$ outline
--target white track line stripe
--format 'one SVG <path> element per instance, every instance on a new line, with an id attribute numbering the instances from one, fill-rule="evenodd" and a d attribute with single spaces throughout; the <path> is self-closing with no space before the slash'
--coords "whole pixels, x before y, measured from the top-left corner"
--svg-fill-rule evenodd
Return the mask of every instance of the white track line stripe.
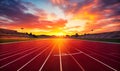
<path id="1" fill-rule="evenodd" d="M 15 48 L 17 49 L 9 50 L 5 51 L 0 53 L 0 56 L 4 54 L 6 54 L 12 51 L 16 51 L 16 50 L 20 51 L 20 48 Z M 14 47 L 9 47 L 12 48 Z M 5 49 L 7 49 L 6 47 Z M 22 48 L 21 50 L 23 50 Z M 4 46 L 3 45 L 3 47 L 4 47 Z"/>
<path id="2" fill-rule="evenodd" d="M 80 68 L 82 71 L 86 71 L 85 70 L 79 62 L 71 55 L 70 55 Z M 69 50 L 68 52 L 67 50 L 68 54 L 70 54 Z M 83 53 L 80 51 L 79 51 L 79 52 Z"/>
<path id="3" fill-rule="evenodd" d="M 111 69 L 115 71 L 117 71 L 117 70 L 110 66 L 97 59 L 93 57 L 82 51 L 78 49 L 75 50 L 81 51 L 84 55 L 85 55 L 89 57 L 98 62 Z"/>
<path id="4" fill-rule="evenodd" d="M 31 50 L 35 49 L 37 48 L 32 48 L 27 50 L 26 50 L 22 52 L 18 53 L 5 57 L 1 59 L 0 60 L 1 61 L 14 56 L 24 53 Z"/>
<path id="5" fill-rule="evenodd" d="M 1 61 L 8 58 L 18 55 L 31 50 L 35 49 L 37 48 L 33 48 L 29 49 L 27 51 L 27 49 L 22 52 L 21 52 L 11 55 L 7 57 L 5 57 L 1 59 L 0 60 Z M 43 48 L 44 46 L 41 45 L 41 46 L 39 46 L 40 48 L 42 46 Z"/>
<path id="6" fill-rule="evenodd" d="M 20 71 L 22 69 L 35 59 L 48 49 L 47 47 L 46 49 L 45 49 L 34 57 L 30 60 L 17 70 L 18 71 Z"/>
<path id="7" fill-rule="evenodd" d="M 45 60 L 41 67 L 40 67 L 39 71 L 41 71 L 45 64 L 48 60 L 53 51 L 55 47 L 53 47 Z"/>
<path id="8" fill-rule="evenodd" d="M 71 55 L 71 56 L 78 65 L 82 70 L 82 71 L 86 71 L 85 70 L 79 62 Z"/>
<path id="9" fill-rule="evenodd" d="M 110 54 L 106 54 L 106 52 L 102 52 L 102 54 L 114 57 L 120 58 L 119 56 L 117 56 Z M 94 52 L 99 53 L 99 51 L 95 51 L 97 50 L 91 48 L 87 48 L 88 50 Z M 107 49 L 107 51 L 108 51 L 108 50 Z"/>
<path id="10" fill-rule="evenodd" d="M 85 70 L 82 66 L 73 56 L 74 55 L 70 55 L 77 64 L 82 71 L 86 71 Z M 66 49 L 67 53 L 70 54 L 70 53 L 67 49 L 66 47 Z M 80 50 L 79 53 L 82 53 Z"/>
<path id="11" fill-rule="evenodd" d="M 5 67 L 12 63 L 13 63 L 29 55 L 41 49 L 37 49 L 27 54 L 25 54 L 25 55 L 18 58 L 4 65 L 0 66 L 0 69 Z"/>
<path id="12" fill-rule="evenodd" d="M 64 71 L 62 69 L 62 60 L 61 51 L 60 47 L 61 49 L 61 47 L 59 45 L 58 49 L 59 47 L 59 57 L 60 67 L 60 71 Z"/>
<path id="13" fill-rule="evenodd" d="M 9 51 L 6 53 L 1 54 L 0 56 L 2 56 L 14 53 L 23 51 L 27 49 L 30 49 L 28 48 L 24 49 L 18 49 Z M 17 50 L 17 51 L 16 52 L 16 50 Z M 14 51 L 14 52 L 13 53 L 13 51 Z"/>
<path id="14" fill-rule="evenodd" d="M 60 55 L 62 56 L 67 56 L 74 55 L 81 54 L 81 52 L 75 52 L 77 53 L 72 53 L 68 54 L 66 53 Z M 54 56 L 59 56 L 59 54 L 55 54 Z"/>
<path id="15" fill-rule="evenodd" d="M 86 50 L 94 54 L 104 58 L 106 59 L 110 59 L 108 60 L 118 63 L 120 63 L 120 62 L 113 59 L 111 59 L 107 57 L 97 53 L 97 52 L 92 51 L 88 49 L 83 49 Z"/>
<path id="16" fill-rule="evenodd" d="M 20 49 L 22 48 L 17 48 L 17 49 L 9 51 L 9 50 L 0 54 L 0 56 L 2 56 L 14 53 L 23 51 L 31 48 Z M 32 46 L 27 46 L 30 47 L 34 47 Z M 43 45 L 42 43 L 41 47 Z M 16 52 L 16 50 L 17 50 L 17 51 Z M 13 53 L 13 51 L 14 51 L 14 52 Z M 10 52 L 12 53 L 9 53 Z"/>

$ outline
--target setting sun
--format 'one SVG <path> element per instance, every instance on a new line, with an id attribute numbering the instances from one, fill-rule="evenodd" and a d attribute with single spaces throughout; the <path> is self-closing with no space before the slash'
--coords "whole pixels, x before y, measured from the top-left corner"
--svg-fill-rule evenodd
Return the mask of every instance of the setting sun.
<path id="1" fill-rule="evenodd" d="M 120 0 L 0 0 L 0 71 L 120 71 L 120 16 Z"/>
<path id="2" fill-rule="evenodd" d="M 117 5 L 117 0 L 109 0 L 111 1 L 110 5 L 107 6 L 107 4 L 106 0 L 105 1 L 104 3 L 104 0 L 100 1 L 102 0 L 35 0 L 37 1 L 31 0 L 20 0 L 22 1 L 16 0 L 4 0 L 0 1 L 1 8 L 0 23 L 0 28 L 15 30 L 19 32 L 26 33 L 31 33 L 35 35 L 54 35 L 59 36 L 70 35 L 74 35 L 75 33 L 82 34 L 87 34 L 92 33 L 90 34 L 97 33 L 108 32 L 115 31 L 119 31 L 119 21 L 120 17 L 118 12 L 119 10 L 119 2 Z M 91 32 L 92 28 L 94 31 Z M 105 4 L 106 2 L 106 5 L 103 4 Z M 15 5 L 14 7 L 12 6 Z M 112 4 L 113 3 L 115 4 Z"/>
<path id="3" fill-rule="evenodd" d="M 58 36 L 62 36 L 66 35 L 62 32 L 59 32 L 54 35 Z"/>

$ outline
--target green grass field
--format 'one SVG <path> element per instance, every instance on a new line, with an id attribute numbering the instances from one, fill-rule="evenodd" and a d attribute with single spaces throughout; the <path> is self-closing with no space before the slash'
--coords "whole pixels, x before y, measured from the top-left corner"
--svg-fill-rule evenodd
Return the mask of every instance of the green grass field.
<path id="1" fill-rule="evenodd" d="M 11 42 L 23 41 L 32 40 L 28 38 L 24 38 L 20 39 L 22 38 L 16 39 L 12 38 L 10 39 L 6 39 L 0 38 L 0 43 L 4 43 Z"/>
<path id="2" fill-rule="evenodd" d="M 6 38 L 2 39 L 4 38 L 0 38 L 0 43 L 5 43 L 12 42 L 25 41 L 34 40 L 41 39 L 43 38 L 16 38 L 18 39 L 14 38 L 9 38 L 11 39 L 8 38 L 4 39 Z M 87 39 L 82 39 L 83 40 L 87 40 L 96 41 L 100 41 L 103 42 L 101 41 L 106 42 L 111 42 L 120 43 L 120 39 L 91 39 L 85 38 Z M 76 39 L 80 39 L 82 38 L 74 38 Z"/>
<path id="3" fill-rule="evenodd" d="M 101 41 L 105 42 L 109 42 L 120 43 L 120 39 L 94 39 L 84 38 L 81 40 L 87 40 L 96 41 L 100 41 L 103 42 Z M 79 39 L 81 39 L 80 37 Z"/>
<path id="4" fill-rule="evenodd" d="M 46 38 L 0 38 L 0 43 L 6 43 L 13 42 L 26 41 L 35 40 L 44 39 L 48 39 Z"/>

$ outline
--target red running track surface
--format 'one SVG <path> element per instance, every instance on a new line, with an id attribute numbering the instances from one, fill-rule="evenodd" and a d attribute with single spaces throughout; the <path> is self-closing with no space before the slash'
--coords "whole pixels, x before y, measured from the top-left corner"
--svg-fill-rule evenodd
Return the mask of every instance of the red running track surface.
<path id="1" fill-rule="evenodd" d="M 42 39 L 29 41 L 12 43 L 0 44 L 0 71 L 120 71 L 120 44 L 107 43 L 97 42 L 88 41 L 82 40 L 73 39 L 61 38 L 55 38 L 51 39 Z"/>

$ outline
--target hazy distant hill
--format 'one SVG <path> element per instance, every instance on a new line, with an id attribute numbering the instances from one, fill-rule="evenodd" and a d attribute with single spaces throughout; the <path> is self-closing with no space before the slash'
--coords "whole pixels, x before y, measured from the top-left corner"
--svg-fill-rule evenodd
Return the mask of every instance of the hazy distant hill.
<path id="1" fill-rule="evenodd" d="M 24 37 L 26 38 L 30 36 L 27 34 L 18 32 L 14 30 L 12 30 L 0 28 L 0 38 L 11 38 Z"/>
<path id="2" fill-rule="evenodd" d="M 4 29 L 0 28 L 0 34 L 18 34 L 18 32 L 13 30 Z"/>
<path id="3" fill-rule="evenodd" d="M 115 31 L 113 32 L 108 32 L 104 33 L 92 34 L 87 34 L 79 36 L 79 38 L 84 38 L 97 39 L 120 39 L 120 31 Z"/>
<path id="4" fill-rule="evenodd" d="M 15 38 L 22 37 L 26 38 L 33 37 L 44 38 L 53 37 L 51 36 L 46 35 L 42 35 L 36 36 L 31 34 L 25 33 L 21 33 L 14 30 L 4 29 L 0 28 L 0 38 Z M 85 38 L 90 39 L 120 39 L 120 31 L 116 31 L 112 32 L 101 33 L 93 34 L 87 34 L 81 35 L 74 35 L 70 37 L 75 37 L 76 39 L 76 36 L 78 37 L 77 38 L 81 38 L 85 39 L 83 38 L 87 39 Z"/>

